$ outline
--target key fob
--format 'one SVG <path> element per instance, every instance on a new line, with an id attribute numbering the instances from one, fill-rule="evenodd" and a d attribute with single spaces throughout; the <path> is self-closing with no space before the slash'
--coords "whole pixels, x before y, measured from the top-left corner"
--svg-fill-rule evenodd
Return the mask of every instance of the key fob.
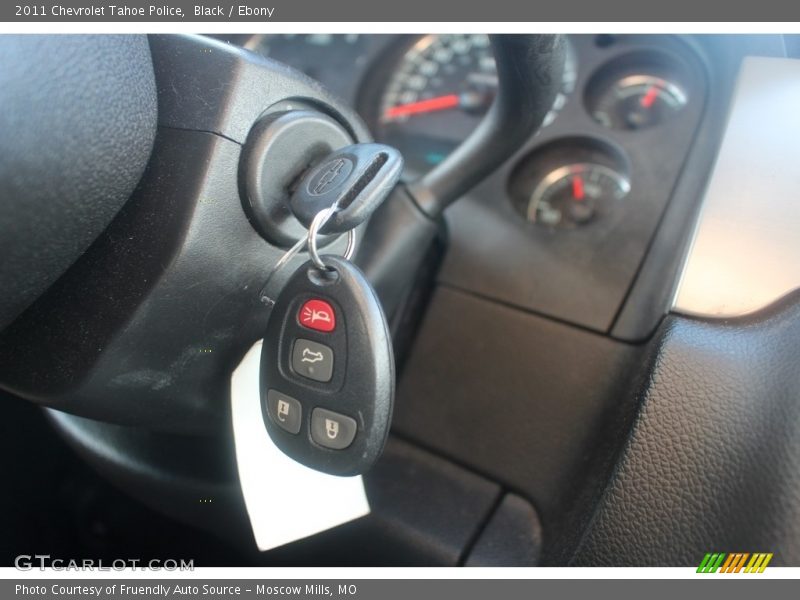
<path id="1" fill-rule="evenodd" d="M 263 416 L 270 438 L 284 453 L 306 466 L 334 475 L 349 476 L 364 473 L 381 454 L 389 431 L 393 406 L 395 383 L 394 359 L 389 330 L 382 308 L 372 287 L 358 268 L 347 260 L 336 256 L 326 255 L 323 262 L 331 269 L 323 272 L 309 260 L 292 275 L 277 298 L 268 323 L 261 356 L 260 384 Z"/>

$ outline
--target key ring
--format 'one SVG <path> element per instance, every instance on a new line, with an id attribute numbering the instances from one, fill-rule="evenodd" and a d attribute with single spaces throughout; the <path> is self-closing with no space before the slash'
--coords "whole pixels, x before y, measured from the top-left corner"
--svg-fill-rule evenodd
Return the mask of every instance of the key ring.
<path id="1" fill-rule="evenodd" d="M 313 220 L 307 236 L 301 238 L 288 250 L 284 254 L 272 268 L 259 295 L 260 301 L 268 306 L 274 305 L 274 291 L 271 285 L 274 279 L 275 274 L 282 270 L 288 263 L 308 245 L 311 258 L 315 265 L 322 270 L 329 270 L 318 254 L 316 240 L 319 231 L 338 208 L 335 204 L 334 206 L 319 212 Z M 356 236 L 355 231 L 351 229 L 348 233 L 348 243 L 343 257 L 348 260 L 352 258 L 355 248 Z"/>
<path id="2" fill-rule="evenodd" d="M 315 265 L 321 270 L 325 271 L 330 269 L 322 260 L 318 253 L 316 240 L 320 230 L 330 218 L 337 209 L 336 205 L 319 212 L 314 218 L 308 230 L 306 245 L 307 245 L 310 258 Z M 355 248 L 356 236 L 354 229 L 350 229 L 347 233 L 348 237 L 347 246 L 343 256 L 347 261 L 352 257 Z"/>

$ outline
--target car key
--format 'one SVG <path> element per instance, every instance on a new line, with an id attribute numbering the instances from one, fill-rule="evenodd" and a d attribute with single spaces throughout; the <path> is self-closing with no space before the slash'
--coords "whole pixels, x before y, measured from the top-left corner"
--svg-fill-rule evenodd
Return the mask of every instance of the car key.
<path id="1" fill-rule="evenodd" d="M 262 349 L 260 378 L 263 417 L 271 440 L 286 454 L 306 466 L 335 475 L 355 475 L 365 472 L 380 455 L 388 434 L 392 413 L 395 382 L 394 361 L 388 324 L 374 290 L 359 269 L 345 258 L 327 255 L 321 258 L 323 269 L 311 259 L 297 269 L 278 296 L 269 321 Z"/>
<path id="2" fill-rule="evenodd" d="M 279 270 L 306 244 L 311 260 L 297 268 L 274 300 L 269 279 L 261 294 L 262 301 L 273 306 L 262 348 L 260 382 L 263 416 L 270 437 L 280 450 L 304 465 L 333 475 L 356 475 L 365 472 L 381 454 L 390 428 L 395 384 L 394 359 L 388 325 L 375 291 L 360 270 L 348 260 L 354 248 L 355 228 L 366 219 L 387 196 L 398 180 L 404 162 L 395 148 L 379 144 L 357 144 L 337 150 L 307 172 L 295 187 L 290 204 L 294 214 L 310 228 L 306 240 L 298 242 L 275 267 Z M 317 238 L 320 233 L 345 233 L 350 237 L 345 258 L 317 255 Z"/>
<path id="3" fill-rule="evenodd" d="M 293 187 L 290 202 L 290 208 L 297 219 L 307 227 L 324 211 L 328 211 L 326 217 L 320 222 L 318 234 L 349 234 L 348 251 L 353 250 L 356 227 L 363 223 L 387 197 L 399 179 L 403 166 L 403 158 L 397 150 L 389 146 L 373 143 L 360 143 L 341 148 L 331 153 L 304 174 Z M 299 240 L 281 259 L 274 267 L 259 295 L 262 302 L 273 306 L 275 293 L 280 290 L 281 278 L 275 276 L 307 245 L 316 244 L 317 235 Z"/>
<path id="4" fill-rule="evenodd" d="M 321 234 L 343 233 L 351 230 L 367 219 L 383 201 L 399 179 L 403 166 L 403 159 L 399 152 L 390 146 L 374 143 L 360 143 L 338 149 L 327 156 L 304 176 L 292 194 L 290 201 L 291 211 L 307 228 L 319 212 L 333 206 L 337 207 L 320 229 Z"/>

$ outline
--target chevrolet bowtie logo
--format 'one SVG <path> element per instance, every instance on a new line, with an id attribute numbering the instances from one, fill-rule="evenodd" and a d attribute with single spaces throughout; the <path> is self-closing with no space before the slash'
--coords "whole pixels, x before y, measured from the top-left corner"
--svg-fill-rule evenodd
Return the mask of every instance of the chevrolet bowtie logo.
<path id="1" fill-rule="evenodd" d="M 746 573 L 763 573 L 767 567 L 773 556 L 773 553 L 707 553 L 704 557 L 697 569 L 698 573 L 737 573 L 741 572 Z"/>
<path id="2" fill-rule="evenodd" d="M 325 166 L 325 170 L 321 175 L 315 186 L 311 191 L 315 194 L 319 195 L 323 193 L 330 185 L 336 181 L 339 175 L 346 164 L 345 160 L 340 158 L 332 162 Z"/>

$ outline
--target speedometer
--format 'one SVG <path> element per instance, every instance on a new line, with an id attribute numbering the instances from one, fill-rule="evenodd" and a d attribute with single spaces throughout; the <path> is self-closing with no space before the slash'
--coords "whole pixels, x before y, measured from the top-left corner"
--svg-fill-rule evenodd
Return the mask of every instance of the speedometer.
<path id="1" fill-rule="evenodd" d="M 399 148 L 406 162 L 407 174 L 417 175 L 425 172 L 440 162 L 472 132 L 488 110 L 497 92 L 497 72 L 488 36 L 480 34 L 443 34 L 424 36 L 401 48 L 400 54 L 386 60 L 392 66 L 377 73 L 371 89 L 363 96 L 362 111 L 370 122 L 377 140 Z M 561 88 L 551 109 L 543 121 L 543 127 L 551 123 L 574 89 L 577 74 L 574 53 L 569 45 Z"/>

